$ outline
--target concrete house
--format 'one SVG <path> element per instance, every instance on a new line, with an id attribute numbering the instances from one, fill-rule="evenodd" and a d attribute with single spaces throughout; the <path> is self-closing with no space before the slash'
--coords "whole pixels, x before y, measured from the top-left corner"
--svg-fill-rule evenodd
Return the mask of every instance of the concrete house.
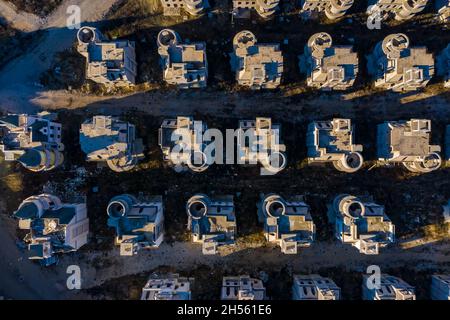
<path id="1" fill-rule="evenodd" d="M 232 0 L 233 10 L 232 14 L 237 17 L 243 17 L 245 16 L 250 17 L 249 10 L 254 11 L 261 17 L 266 19 L 273 17 L 278 10 L 278 5 L 279 7 L 280 0 Z"/>
<path id="2" fill-rule="evenodd" d="M 261 201 L 258 205 L 258 218 L 259 222 L 264 224 L 264 234 L 267 241 L 276 244 L 281 247 L 281 251 L 286 254 L 297 254 L 299 247 L 309 247 L 315 239 L 315 226 L 310 213 L 310 207 L 304 201 L 303 196 L 294 196 L 286 199 L 278 195 L 272 194 L 261 196 Z"/>
<path id="3" fill-rule="evenodd" d="M 352 6 L 354 2 L 354 0 L 300 0 L 301 12 L 302 16 L 308 17 L 313 16 L 324 13 L 328 19 L 333 20 L 343 17 L 346 13 Z"/>
<path id="4" fill-rule="evenodd" d="M 436 61 L 436 67 L 437 75 L 443 77 L 444 83 L 444 87 L 446 88 L 450 88 L 450 42 L 445 49 L 443 49 L 441 53 L 437 56 Z"/>
<path id="5" fill-rule="evenodd" d="M 142 140 L 136 138 L 136 130 L 135 126 L 129 123 L 122 121 L 115 117 L 107 116 L 95 116 L 91 119 L 88 119 L 82 124 L 80 132 L 80 143 L 82 151 L 86 154 L 87 162 L 96 162 L 100 163 L 105 162 L 112 171 L 119 172 L 123 172 L 131 170 L 137 165 L 138 161 L 144 157 Z"/>
<path id="6" fill-rule="evenodd" d="M 61 124 L 55 122 L 56 115 L 43 112 L 36 115 L 16 114 L 9 114 L 5 116 L 0 116 L 0 150 L 4 155 L 6 161 L 17 161 L 24 167 L 31 171 L 36 172 L 50 171 L 60 166 L 64 161 L 63 150 L 64 152 L 64 145 L 61 140 L 62 130 Z"/>
<path id="7" fill-rule="evenodd" d="M 375 288 L 376 286 L 371 284 L 369 287 L 367 284 L 369 275 L 364 275 L 362 288 L 363 294 L 363 300 L 416 300 L 415 292 L 415 288 L 407 283 L 401 279 L 397 277 L 386 274 L 382 274 L 380 281 L 380 288 Z"/>
<path id="8" fill-rule="evenodd" d="M 431 121 L 423 119 L 412 119 L 408 121 L 389 121 L 378 125 L 377 132 L 377 156 L 380 162 L 386 164 L 401 164 L 408 170 L 415 173 L 428 173 L 436 170 L 440 168 L 442 161 L 440 154 L 441 148 L 439 145 L 431 145 Z"/>
<path id="9" fill-rule="evenodd" d="M 202 88 L 207 87 L 208 67 L 206 52 L 206 42 L 185 43 L 181 43 L 181 38 L 174 30 L 168 29 L 164 29 L 157 35 L 157 40 L 158 52 L 161 58 L 161 64 L 163 67 L 163 77 L 164 81 L 171 85 L 176 85 L 179 89 Z"/>
<path id="10" fill-rule="evenodd" d="M 292 300 L 340 300 L 341 296 L 341 289 L 329 278 L 325 278 L 318 275 L 294 275 L 293 281 L 292 292 Z"/>
<path id="11" fill-rule="evenodd" d="M 181 277 L 177 274 L 159 275 L 155 275 L 150 276 L 150 277 L 142 291 L 141 300 L 147 300 L 151 301 L 158 300 L 191 300 L 191 289 L 190 287 L 192 279 Z"/>
<path id="12" fill-rule="evenodd" d="M 163 8 L 163 14 L 166 16 L 177 16 L 181 15 L 182 11 L 183 10 L 189 14 L 193 16 L 197 16 L 203 13 L 205 9 L 209 8 L 208 0 L 160 0 L 161 4 Z"/>
<path id="13" fill-rule="evenodd" d="M 197 194 L 189 199 L 186 205 L 186 210 L 188 217 L 188 229 L 191 233 L 193 243 L 202 243 L 202 252 L 206 255 L 217 254 L 219 245 L 234 244 L 237 224 L 236 226 L 235 208 L 232 196 L 219 196 L 211 197 L 201 194 Z"/>
<path id="14" fill-rule="evenodd" d="M 236 73 L 236 79 L 239 84 L 250 88 L 254 90 L 261 89 L 275 89 L 280 85 L 283 72 L 283 56 L 279 44 L 259 44 L 254 34 L 247 30 L 237 33 L 233 40 L 233 46 L 234 50 L 230 55 L 230 59 L 232 71 Z"/>
<path id="15" fill-rule="evenodd" d="M 379 254 L 379 250 L 395 241 L 395 227 L 385 212 L 385 208 L 375 203 L 371 197 L 358 197 L 344 194 L 337 196 L 329 207 L 328 214 L 329 222 L 335 225 L 335 237 L 344 244 L 349 244 L 357 248 L 361 254 L 374 255 Z"/>
<path id="16" fill-rule="evenodd" d="M 368 73 L 375 79 L 375 87 L 396 92 L 400 92 L 415 91 L 425 87 L 434 75 L 435 71 L 433 54 L 429 53 L 426 47 L 411 47 L 409 38 L 404 34 L 390 34 L 382 41 L 378 43 L 372 53 L 367 56 L 368 64 Z"/>
<path id="17" fill-rule="evenodd" d="M 271 118 L 258 117 L 254 120 L 241 120 L 239 123 L 239 127 L 237 143 L 238 153 L 238 163 L 245 164 L 255 164 L 260 163 L 265 171 L 264 174 L 275 174 L 283 170 L 287 165 L 286 147 L 281 140 L 281 125 L 272 123 Z"/>
<path id="18" fill-rule="evenodd" d="M 173 119 L 168 119 L 164 120 L 159 130 L 158 142 L 163 154 L 163 159 L 178 172 L 189 170 L 198 173 L 206 171 L 209 167 L 210 161 L 204 152 L 206 147 L 202 137 L 207 128 L 206 124 L 201 121 L 196 121 L 191 117 L 180 117 Z"/>
<path id="19" fill-rule="evenodd" d="M 131 195 L 125 194 L 113 198 L 109 203 L 107 208 L 108 220 L 108 226 L 114 228 L 116 232 L 115 244 L 120 246 L 120 255 L 125 256 L 131 256 L 138 253 L 139 250 L 159 247 L 164 238 L 164 223 L 163 204 L 161 196 L 141 197 L 139 199 Z"/>
<path id="20" fill-rule="evenodd" d="M 383 19 L 393 18 L 398 21 L 403 21 L 408 20 L 412 18 L 417 14 L 423 11 L 428 3 L 432 1 L 426 0 L 369 0 L 369 5 L 375 5 L 381 13 Z"/>
<path id="21" fill-rule="evenodd" d="M 349 45 L 333 45 L 331 36 L 326 32 L 317 33 L 310 37 L 302 55 L 299 56 L 299 64 L 300 72 L 306 74 L 307 78 L 307 86 L 316 88 L 327 91 L 336 90 L 346 90 L 352 87 L 358 74 L 359 66 L 359 62 L 357 53 L 353 51 L 353 46 Z"/>
<path id="22" fill-rule="evenodd" d="M 13 217 L 19 220 L 19 229 L 29 231 L 24 240 L 28 245 L 29 255 L 29 259 L 39 261 L 42 265 L 47 266 L 51 265 L 57 262 L 56 254 L 61 254 L 76 251 L 88 242 L 89 224 L 85 199 L 71 203 L 63 203 L 58 197 L 48 194 L 43 194 L 30 197 L 23 201 L 16 212 L 14 212 Z"/>
<path id="23" fill-rule="evenodd" d="M 241 301 L 248 300 L 266 300 L 266 290 L 263 283 L 260 279 L 251 278 L 251 277 L 247 275 L 241 276 L 233 276 L 223 277 L 222 287 L 221 292 L 221 300 L 237 300 Z"/>
<path id="24" fill-rule="evenodd" d="M 433 275 L 431 279 L 432 279 L 431 288 L 431 299 L 434 300 L 450 300 L 450 275 Z"/>
<path id="25" fill-rule="evenodd" d="M 435 0 L 435 7 L 439 18 L 442 23 L 450 23 L 450 0 Z"/>
<path id="26" fill-rule="evenodd" d="M 309 163 L 332 163 L 335 168 L 339 171 L 349 173 L 353 173 L 361 169 L 364 162 L 362 154 L 363 146 L 354 144 L 354 129 L 350 119 L 334 119 L 330 121 L 316 121 L 309 124 L 307 135 L 307 154 Z"/>
<path id="27" fill-rule="evenodd" d="M 134 42 L 126 40 L 106 41 L 101 33 L 95 27 L 82 27 L 77 33 L 78 44 L 77 49 L 80 54 L 86 58 L 86 79 L 108 86 L 128 86 L 136 83 L 137 69 L 135 46 Z"/>

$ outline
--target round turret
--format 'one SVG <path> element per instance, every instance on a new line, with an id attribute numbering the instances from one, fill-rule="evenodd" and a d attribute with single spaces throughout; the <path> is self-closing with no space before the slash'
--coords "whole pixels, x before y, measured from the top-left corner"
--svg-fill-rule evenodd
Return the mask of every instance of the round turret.
<path id="1" fill-rule="evenodd" d="M 189 199 L 186 206 L 186 209 L 188 216 L 195 220 L 198 220 L 202 218 L 207 214 L 208 208 L 208 197 L 204 195 L 196 195 Z"/>
<path id="2" fill-rule="evenodd" d="M 285 202 L 280 196 L 276 195 L 272 195 L 267 197 L 264 201 L 264 209 L 267 215 L 269 216 L 277 219 L 282 216 L 286 213 L 286 209 Z"/>
<path id="3" fill-rule="evenodd" d="M 442 164 L 442 160 L 441 156 L 437 153 L 430 153 L 430 154 L 423 158 L 422 160 L 413 162 L 403 162 L 403 164 L 409 171 L 417 173 L 428 173 L 436 170 L 440 168 Z"/>
<path id="4" fill-rule="evenodd" d="M 324 32 L 320 32 L 315 34 L 309 38 L 308 43 L 308 47 L 310 47 L 311 48 L 312 56 L 316 58 L 322 58 L 324 55 L 325 50 L 331 47 L 332 45 L 332 38 L 329 34 Z"/>
<path id="5" fill-rule="evenodd" d="M 114 219 L 118 219 L 125 216 L 130 212 L 131 208 L 133 205 L 133 203 L 137 202 L 135 198 L 133 196 L 125 194 L 125 195 L 118 196 L 113 198 L 109 203 L 107 209 L 107 213 L 110 218 Z"/>
<path id="6" fill-rule="evenodd" d="M 236 34 L 233 40 L 234 47 L 235 46 L 239 48 L 247 48 L 252 46 L 256 44 L 257 41 L 255 35 L 251 32 L 247 30 L 245 30 Z"/>
<path id="7" fill-rule="evenodd" d="M 334 205 L 335 211 L 339 212 L 348 217 L 354 219 L 361 217 L 365 214 L 365 206 L 357 197 L 349 195 L 341 195 L 336 198 L 333 205 Z"/>
<path id="8" fill-rule="evenodd" d="M 194 171 L 195 172 L 203 172 L 207 170 L 209 168 L 208 159 L 205 153 L 201 151 L 193 151 L 189 161 L 187 164 L 190 170 Z"/>
<path id="9" fill-rule="evenodd" d="M 359 152 L 352 152 L 345 154 L 341 159 L 341 160 L 334 163 L 336 168 L 340 171 L 346 172 L 349 173 L 353 173 L 359 170 L 363 166 L 364 160 L 362 156 Z"/>
<path id="10" fill-rule="evenodd" d="M 157 41 L 158 47 L 169 47 L 178 44 L 179 40 L 179 37 L 177 33 L 173 30 L 169 29 L 164 29 L 159 32 L 159 33 L 157 37 Z"/>
<path id="11" fill-rule="evenodd" d="M 397 34 L 393 34 L 389 35 L 383 40 L 382 47 L 383 52 L 390 58 L 399 58 L 401 54 L 402 51 L 408 48 L 410 44 L 409 39 L 405 34 L 399 33 Z"/>
<path id="12" fill-rule="evenodd" d="M 81 28 L 80 28 L 77 34 L 77 38 L 79 42 L 80 43 L 84 44 L 88 44 L 96 41 L 99 40 L 97 34 L 96 29 L 91 27 L 83 27 Z"/>

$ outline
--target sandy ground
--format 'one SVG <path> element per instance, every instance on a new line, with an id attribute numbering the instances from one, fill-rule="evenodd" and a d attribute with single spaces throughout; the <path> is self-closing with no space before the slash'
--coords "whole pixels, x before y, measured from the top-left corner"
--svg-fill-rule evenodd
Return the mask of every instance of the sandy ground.
<path id="1" fill-rule="evenodd" d="M 39 81 L 40 74 L 48 69 L 51 63 L 53 55 L 71 46 L 77 31 L 65 28 L 66 22 L 66 9 L 68 4 L 75 4 L 81 6 L 82 22 L 99 21 L 117 1 L 108 0 L 96 1 L 65 1 L 46 21 L 40 20 L 36 16 L 21 12 L 16 12 L 15 8 L 5 1 L 0 0 L 0 13 L 2 17 L 16 28 L 26 32 L 34 32 L 38 30 L 45 30 L 46 34 L 38 46 L 6 65 L 0 75 L 0 104 L 2 109 L 17 112 L 26 112 L 38 109 L 30 101 L 41 88 L 35 84 Z M 2 271 L 0 279 L 0 296 L 17 299 L 58 299 L 63 297 L 61 290 L 65 288 L 65 278 L 54 275 L 57 270 L 49 269 L 42 269 L 24 258 L 16 245 L 15 228 L 15 223 L 7 219 L 2 213 L 0 223 L 0 237 L 1 249 L 0 270 Z M 48 280 L 50 279 L 61 278 L 62 282 Z M 66 270 L 61 270 L 63 276 Z"/>
<path id="2" fill-rule="evenodd" d="M 120 257 L 118 248 L 105 252 L 98 252 L 82 253 L 72 257 L 64 256 L 55 271 L 63 277 L 65 268 L 72 264 L 80 266 L 82 274 L 83 289 L 99 286 L 109 279 L 145 272 L 163 266 L 175 267 L 178 272 L 189 271 L 201 265 L 206 265 L 213 268 L 218 265 L 222 268 L 231 267 L 246 270 L 272 270 L 285 266 L 289 267 L 296 272 L 314 272 L 321 268 L 337 267 L 349 271 L 364 273 L 368 265 L 379 265 L 381 269 L 414 266 L 418 270 L 423 270 L 439 268 L 443 272 L 450 272 L 450 258 L 448 254 L 450 247 L 448 242 L 433 244 L 433 246 L 418 246 L 404 251 L 399 245 L 384 249 L 380 255 L 370 256 L 359 254 L 358 250 L 348 245 L 344 246 L 336 241 L 315 243 L 312 247 L 301 250 L 298 255 L 285 255 L 281 253 L 279 248 L 274 246 L 266 247 L 237 246 L 228 248 L 222 248 L 222 254 L 215 256 L 204 256 L 201 252 L 201 246 L 184 242 L 178 242 L 171 245 L 164 243 L 159 249 L 144 251 L 133 257 Z M 89 297 L 82 295 L 74 295 L 78 292 L 70 292 L 66 297 Z"/>
<path id="3" fill-rule="evenodd" d="M 129 96 L 99 97 L 61 91 L 47 91 L 37 85 L 40 74 L 50 67 L 53 55 L 71 46 L 76 32 L 65 28 L 65 5 L 58 9 L 43 23 L 32 16 L 15 12 L 13 8 L 0 0 L 0 11 L 16 28 L 29 32 L 44 29 L 46 33 L 39 45 L 7 65 L 0 75 L 0 109 L 12 112 L 30 112 L 39 109 L 82 109 L 105 114 L 120 113 L 133 107 L 155 115 L 176 115 L 200 113 L 219 117 L 238 116 L 274 115 L 278 119 L 288 120 L 322 118 L 338 114 L 349 117 L 367 115 L 377 118 L 396 118 L 412 116 L 425 110 L 429 117 L 450 120 L 450 98 L 448 93 L 437 95 L 430 92 L 401 96 L 389 93 L 366 96 L 363 91 L 345 95 L 335 94 L 318 95 L 302 98 L 289 93 L 282 97 L 271 93 L 251 94 L 227 94 L 208 90 L 183 92 L 176 91 L 137 93 Z M 0 295 L 16 299 L 58 299 L 75 297 L 75 293 L 65 290 L 66 267 L 73 264 L 80 265 L 82 272 L 83 288 L 95 287 L 109 279 L 153 269 L 161 265 L 174 266 L 182 272 L 200 263 L 212 266 L 219 264 L 226 265 L 231 263 L 270 269 L 274 266 L 289 265 L 296 269 L 303 269 L 333 266 L 340 266 L 362 273 L 361 265 L 378 264 L 384 267 L 394 267 L 407 265 L 426 268 L 440 267 L 449 272 L 449 242 L 418 246 L 405 250 L 397 246 L 384 250 L 380 256 L 361 256 L 356 249 L 335 242 L 317 243 L 295 256 L 281 255 L 279 248 L 262 248 L 236 247 L 229 250 L 225 256 L 203 256 L 200 247 L 187 243 L 163 244 L 159 249 L 141 253 L 134 257 L 119 257 L 117 248 L 107 252 L 81 252 L 63 257 L 58 265 L 51 268 L 44 269 L 24 259 L 16 244 L 15 221 L 0 216 L 0 255 L 0 268 L 3 272 L 0 278 Z M 116 1 L 87 1 L 68 1 L 64 3 L 78 4 L 82 7 L 83 21 L 98 21 Z M 101 263 L 93 266 L 93 261 L 102 259 Z"/>
<path id="4" fill-rule="evenodd" d="M 66 27 L 67 16 L 66 11 L 68 5 L 79 5 L 81 9 L 81 23 L 101 21 L 104 16 L 117 1 L 111 0 L 94 1 L 84 0 L 71 1 L 67 0 L 41 24 L 34 18 L 24 13 L 17 14 L 5 1 L 0 1 L 0 10 L 4 7 L 9 9 L 0 11 L 6 20 L 14 25 L 17 29 L 28 32 L 33 32 L 39 30 L 45 31 L 45 34 L 40 43 L 32 50 L 12 61 L 2 69 L 0 76 L 0 104 L 3 110 L 7 110 L 13 112 L 28 112 L 37 110 L 39 107 L 32 103 L 33 98 L 40 95 L 43 90 L 39 83 L 39 79 L 42 73 L 46 71 L 50 68 L 54 54 L 71 47 L 76 36 L 76 30 L 71 30 Z"/>
<path id="5" fill-rule="evenodd" d="M 165 116 L 190 115 L 198 113 L 205 115 L 213 115 L 217 117 L 271 115 L 277 119 L 290 120 L 310 119 L 328 117 L 337 114 L 347 117 L 354 117 L 361 114 L 361 112 L 368 113 L 376 118 L 395 118 L 412 116 L 426 112 L 429 117 L 441 119 L 450 119 L 450 92 L 436 95 L 432 92 L 415 93 L 403 96 L 393 93 L 387 93 L 365 96 L 357 92 L 349 94 L 331 93 L 304 98 L 293 96 L 283 96 L 271 93 L 265 93 L 256 95 L 207 91 L 175 91 L 163 92 L 153 91 L 124 96 L 98 96 L 74 94 L 63 91 L 54 91 L 42 92 L 40 96 L 34 99 L 33 103 L 49 110 L 56 109 L 85 109 L 92 112 L 105 113 L 120 113 L 131 108 L 141 110 L 156 116 Z"/>

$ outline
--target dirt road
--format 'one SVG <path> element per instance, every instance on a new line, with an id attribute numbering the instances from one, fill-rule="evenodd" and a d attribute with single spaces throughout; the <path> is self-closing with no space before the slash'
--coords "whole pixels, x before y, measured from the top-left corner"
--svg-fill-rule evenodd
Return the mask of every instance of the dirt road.
<path id="1" fill-rule="evenodd" d="M 94 22 L 100 20 L 117 1 L 110 0 L 80 1 L 66 1 L 45 21 L 41 20 L 35 16 L 27 13 L 17 12 L 13 6 L 4 1 L 0 0 L 0 14 L 17 29 L 26 32 L 34 32 L 44 29 L 46 33 L 39 44 L 32 50 L 12 61 L 2 69 L 0 76 L 0 105 L 2 109 L 14 112 L 28 112 L 38 108 L 30 102 L 41 90 L 37 83 L 41 73 L 49 68 L 54 54 L 71 46 L 77 30 L 70 30 L 65 27 L 67 18 L 66 11 L 68 5 L 79 5 L 81 9 L 81 16 L 82 22 Z M 0 296 L 16 299 L 59 299 L 64 297 L 62 290 L 65 288 L 65 269 L 56 275 L 53 269 L 42 269 L 38 266 L 24 259 L 24 254 L 20 252 L 16 245 L 15 226 L 3 213 L 0 217 L 0 241 L 2 245 L 0 249 L 0 269 L 2 273 L 0 277 Z"/>
<path id="2" fill-rule="evenodd" d="M 71 30 L 66 27 L 66 22 L 68 17 L 67 10 L 68 5 L 78 5 L 81 10 L 81 23 L 94 22 L 101 21 L 104 16 L 117 1 L 113 0 L 94 0 L 96 1 L 83 0 L 69 1 L 67 0 L 52 14 L 41 24 L 42 21 L 36 21 L 36 17 L 30 16 L 24 13 L 15 13 L 11 6 L 4 1 L 0 1 L 0 9 L 6 8 L 4 16 L 6 20 L 14 25 L 17 29 L 28 32 L 34 32 L 38 30 L 45 31 L 45 35 L 40 39 L 40 43 L 33 49 L 7 64 L 2 70 L 0 77 L 0 104 L 3 110 L 14 112 L 28 112 L 37 110 L 39 107 L 32 103 L 33 98 L 40 95 L 40 92 L 44 90 L 39 84 L 39 79 L 42 73 L 50 68 L 54 54 L 60 52 L 68 48 L 72 45 L 76 35 L 76 30 Z"/>

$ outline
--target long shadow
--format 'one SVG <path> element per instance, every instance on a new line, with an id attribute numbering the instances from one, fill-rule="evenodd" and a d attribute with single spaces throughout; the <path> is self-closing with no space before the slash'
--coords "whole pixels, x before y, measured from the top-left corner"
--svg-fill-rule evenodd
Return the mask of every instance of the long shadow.
<path id="1" fill-rule="evenodd" d="M 229 90 L 243 94 L 247 92 L 236 86 L 234 75 L 231 71 L 228 55 L 232 50 L 232 39 L 235 34 L 243 29 L 248 29 L 255 33 L 260 43 L 271 42 L 281 43 L 284 56 L 284 65 L 283 83 L 280 89 L 269 92 L 254 93 L 256 95 L 267 95 L 274 98 L 285 96 L 288 89 L 305 86 L 304 77 L 298 71 L 298 55 L 302 53 L 304 46 L 311 35 L 320 31 L 330 32 L 336 44 L 353 44 L 360 57 L 359 73 L 355 86 L 343 94 L 356 93 L 361 90 L 368 91 L 365 96 L 368 100 L 380 95 L 380 91 L 369 89 L 372 82 L 365 68 L 365 55 L 371 52 L 376 43 L 390 33 L 403 32 L 410 36 L 413 45 L 426 45 L 431 52 L 439 53 L 450 40 L 450 34 L 442 31 L 442 26 L 433 22 L 433 13 L 422 13 L 412 20 L 401 24 L 391 22 L 379 30 L 368 30 L 365 24 L 364 6 L 355 6 L 346 17 L 335 22 L 323 24 L 318 21 L 303 21 L 296 15 L 283 12 L 271 20 L 265 20 L 255 17 L 249 20 L 240 20 L 232 25 L 228 9 L 212 15 L 206 14 L 198 18 L 185 21 L 181 18 L 164 17 L 158 12 L 145 15 L 133 11 L 131 16 L 120 17 L 120 7 L 113 18 L 91 24 L 100 28 L 108 36 L 115 38 L 125 38 L 136 42 L 138 66 L 138 85 L 149 83 L 163 89 L 162 74 L 156 43 L 156 35 L 165 25 L 174 28 L 185 41 L 206 41 L 209 66 L 209 87 L 201 92 L 215 91 L 222 92 Z M 311 89 L 299 94 L 290 94 L 288 98 L 300 104 L 306 98 L 329 97 L 339 99 L 343 93 L 331 93 L 325 94 Z M 40 89 L 36 87 L 36 92 L 29 100 L 39 96 Z M 436 95 L 448 97 L 444 90 Z M 440 80 L 435 77 L 430 84 Z M 169 88 L 169 92 L 176 92 L 176 90 Z M 53 28 L 46 31 L 58 31 Z M 68 87 L 63 83 L 61 88 Z M 405 96 L 399 95 L 399 100 Z M 79 60 L 73 62 L 78 64 Z"/>

